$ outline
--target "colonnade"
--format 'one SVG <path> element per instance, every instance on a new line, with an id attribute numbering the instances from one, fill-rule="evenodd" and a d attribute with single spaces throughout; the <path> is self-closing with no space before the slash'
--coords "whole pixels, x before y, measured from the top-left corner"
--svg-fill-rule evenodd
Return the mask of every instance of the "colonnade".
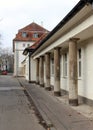
<path id="1" fill-rule="evenodd" d="M 77 40 L 79 39 L 73 38 L 69 40 L 69 104 L 74 105 L 72 106 L 77 106 L 78 104 L 78 90 L 77 75 L 78 71 L 77 73 Z M 37 85 L 39 83 L 40 85 L 45 87 L 46 90 L 51 90 L 50 77 L 50 53 L 46 53 L 45 55 L 41 56 L 36 59 L 36 81 Z M 54 94 L 55 96 L 59 96 L 61 95 L 60 80 L 60 49 L 61 48 L 57 47 L 55 48 L 54 49 Z M 45 75 L 46 81 L 44 86 L 44 60 L 44 58 L 45 60 Z"/>

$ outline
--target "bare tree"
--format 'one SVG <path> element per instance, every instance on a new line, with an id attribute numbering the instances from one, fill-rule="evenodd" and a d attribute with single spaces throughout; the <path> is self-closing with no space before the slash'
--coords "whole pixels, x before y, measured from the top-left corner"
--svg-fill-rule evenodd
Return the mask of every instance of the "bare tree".
<path id="1" fill-rule="evenodd" d="M 13 57 L 12 49 L 10 48 L 6 48 L 2 49 L 1 47 L 0 61 L 0 69 L 1 71 L 6 70 L 9 72 L 13 72 L 13 67 L 14 65 L 13 66 L 14 62 L 14 57 L 13 59 L 14 55 Z"/>

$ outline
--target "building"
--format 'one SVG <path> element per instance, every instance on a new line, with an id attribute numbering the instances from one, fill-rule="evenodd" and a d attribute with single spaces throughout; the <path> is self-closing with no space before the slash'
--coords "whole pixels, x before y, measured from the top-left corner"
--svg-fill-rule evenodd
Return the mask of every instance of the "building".
<path id="1" fill-rule="evenodd" d="M 35 72 L 36 72 L 36 78 L 35 76 L 36 83 L 40 84 L 40 85 L 45 87 L 46 90 L 51 90 L 51 86 L 53 87 L 54 91 L 54 95 L 59 96 L 64 93 L 68 93 L 69 97 L 68 95 L 69 104 L 76 106 L 78 105 L 79 101 L 81 101 L 90 105 L 93 105 L 93 0 L 80 0 L 77 4 L 62 20 L 52 31 L 48 34 L 30 54 L 32 59 L 34 60 L 36 68 L 34 68 L 30 74 L 30 75 Z"/>
<path id="2" fill-rule="evenodd" d="M 31 57 L 31 54 L 34 50 L 40 43 L 48 34 L 50 32 L 47 32 L 45 33 L 40 37 L 38 41 L 37 41 L 31 46 L 24 49 L 23 54 L 24 55 L 27 57 L 25 59 L 22 63 L 23 68 L 24 76 L 28 82 L 35 82 L 36 80 L 36 71 L 35 67 L 36 69 L 36 64 L 35 60 Z M 34 69 L 34 73 L 33 71 Z"/>
<path id="3" fill-rule="evenodd" d="M 14 60 L 14 76 L 24 76 L 24 69 L 22 63 L 25 59 L 26 57 L 27 56 L 23 55 L 23 50 L 28 47 L 33 45 L 35 42 L 39 40 L 39 39 L 43 34 L 48 32 L 49 31 L 45 29 L 39 25 L 33 22 L 33 23 L 30 24 L 23 28 L 19 30 L 17 35 L 16 36 L 13 40 L 13 44 Z"/>

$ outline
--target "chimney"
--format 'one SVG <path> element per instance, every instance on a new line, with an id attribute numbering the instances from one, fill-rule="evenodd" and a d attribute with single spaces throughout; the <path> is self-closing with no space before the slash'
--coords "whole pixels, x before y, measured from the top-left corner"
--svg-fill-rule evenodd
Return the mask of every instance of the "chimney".
<path id="1" fill-rule="evenodd" d="M 43 28 L 43 21 L 41 21 L 41 25 Z"/>

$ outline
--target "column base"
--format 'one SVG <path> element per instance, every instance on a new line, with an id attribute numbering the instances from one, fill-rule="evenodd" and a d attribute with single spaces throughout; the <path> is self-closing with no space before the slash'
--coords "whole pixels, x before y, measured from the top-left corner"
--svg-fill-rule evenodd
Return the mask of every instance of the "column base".
<path id="1" fill-rule="evenodd" d="M 30 81 L 28 81 L 28 83 L 33 83 Z"/>
<path id="2" fill-rule="evenodd" d="M 54 96 L 61 96 L 61 92 L 59 90 L 58 92 L 54 92 Z"/>
<path id="3" fill-rule="evenodd" d="M 45 90 L 51 91 L 51 87 L 45 87 Z"/>
<path id="4" fill-rule="evenodd" d="M 39 82 L 36 82 L 37 85 L 39 85 Z"/>
<path id="5" fill-rule="evenodd" d="M 72 106 L 78 106 L 78 99 L 69 99 L 69 104 Z"/>
<path id="6" fill-rule="evenodd" d="M 44 84 L 40 84 L 40 87 L 44 87 Z"/>

